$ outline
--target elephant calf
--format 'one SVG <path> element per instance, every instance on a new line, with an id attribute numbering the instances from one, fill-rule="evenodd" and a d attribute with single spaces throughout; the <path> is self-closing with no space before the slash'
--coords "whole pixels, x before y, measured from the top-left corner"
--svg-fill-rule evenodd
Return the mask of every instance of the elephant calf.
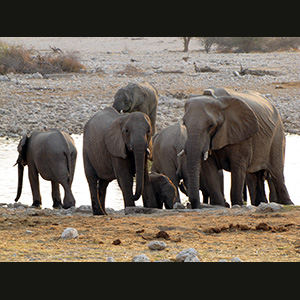
<path id="1" fill-rule="evenodd" d="M 165 175 L 154 172 L 153 172 L 149 174 L 149 178 L 154 192 L 157 204 L 157 208 L 162 208 L 164 203 L 166 209 L 172 209 L 175 202 L 175 200 L 177 196 L 177 190 L 176 188 L 169 178 Z"/>
<path id="2" fill-rule="evenodd" d="M 146 82 L 144 83 L 130 83 L 125 87 L 120 88 L 114 97 L 114 101 L 113 106 L 118 112 L 132 112 L 139 111 L 144 113 L 148 115 L 151 121 L 152 129 L 152 135 L 154 135 L 156 130 L 155 128 L 157 108 L 158 102 L 158 93 L 156 89 L 151 85 Z"/>
<path id="3" fill-rule="evenodd" d="M 53 130 L 45 132 L 35 131 L 29 136 L 24 135 L 20 141 L 18 147 L 19 155 L 16 164 L 18 164 L 18 191 L 15 201 L 18 201 L 21 195 L 22 189 L 24 166 L 28 165 L 28 169 L 29 179 L 33 196 L 33 202 L 32 206 L 39 207 L 41 204 L 41 198 L 39 186 L 39 173 L 43 179 L 51 181 L 52 189 L 53 207 L 57 208 L 61 207 L 68 208 L 75 206 L 75 200 L 71 190 L 71 187 L 74 175 L 76 161 L 77 155 L 77 151 L 73 140 L 69 134 L 58 130 Z M 63 186 L 65 194 L 62 205 L 59 187 L 59 183 Z"/>

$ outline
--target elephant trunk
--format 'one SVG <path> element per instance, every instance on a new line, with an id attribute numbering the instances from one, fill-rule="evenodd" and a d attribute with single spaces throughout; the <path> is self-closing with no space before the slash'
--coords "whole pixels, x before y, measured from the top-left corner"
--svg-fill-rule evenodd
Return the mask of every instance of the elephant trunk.
<path id="1" fill-rule="evenodd" d="M 201 164 L 201 159 L 202 149 L 199 136 L 197 135 L 189 135 L 188 139 L 185 146 L 186 156 L 187 169 L 188 181 L 188 190 L 189 200 L 191 204 L 192 208 L 200 208 L 199 185 L 200 174 Z"/>
<path id="2" fill-rule="evenodd" d="M 143 191 L 144 185 L 144 173 L 146 158 L 145 160 L 146 152 L 146 147 L 140 145 L 140 146 L 133 150 L 135 159 L 136 175 L 136 189 L 135 194 L 134 194 L 132 199 L 135 201 L 139 199 Z"/>
<path id="3" fill-rule="evenodd" d="M 15 201 L 16 203 L 19 199 L 21 195 L 22 189 L 23 180 L 24 166 L 20 163 L 18 163 L 18 186 L 17 195 L 15 199 Z"/>

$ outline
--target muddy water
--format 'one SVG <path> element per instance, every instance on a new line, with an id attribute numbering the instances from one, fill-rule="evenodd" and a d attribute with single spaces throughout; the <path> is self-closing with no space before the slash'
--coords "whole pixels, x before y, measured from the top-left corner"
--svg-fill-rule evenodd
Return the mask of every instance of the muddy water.
<path id="1" fill-rule="evenodd" d="M 13 167 L 18 155 L 17 148 L 19 139 L 12 139 L 0 138 L 0 203 L 13 203 L 16 196 L 18 174 L 17 166 Z M 296 205 L 300 205 L 300 154 L 300 136 L 296 135 L 286 135 L 286 151 L 285 174 L 286 184 L 292 200 Z M 85 177 L 82 156 L 82 135 L 72 135 L 77 148 L 78 154 L 75 174 L 72 188 L 74 196 L 76 200 L 76 206 L 91 205 L 88 185 Z M 108 187 L 106 198 L 106 207 L 110 207 L 116 209 L 120 209 L 124 208 L 122 193 L 115 179 Z M 51 182 L 43 180 L 40 176 L 40 190 L 42 198 L 42 208 L 52 208 L 51 187 Z M 23 189 L 21 197 L 19 201 L 30 206 L 32 202 L 32 196 L 26 168 L 24 172 Z M 228 202 L 230 198 L 230 173 L 225 172 L 225 196 Z M 187 202 L 187 197 L 181 193 L 182 202 Z M 141 199 L 136 202 L 136 205 L 142 205 Z M 61 187 L 61 193 L 63 198 L 63 190 Z"/>

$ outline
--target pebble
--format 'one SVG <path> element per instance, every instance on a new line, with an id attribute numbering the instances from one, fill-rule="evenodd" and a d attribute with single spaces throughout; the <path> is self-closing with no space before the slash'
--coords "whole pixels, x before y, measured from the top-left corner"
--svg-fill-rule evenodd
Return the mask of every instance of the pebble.
<path id="1" fill-rule="evenodd" d="M 145 254 L 141 254 L 141 255 L 134 256 L 132 259 L 132 262 L 151 262 L 151 261 Z"/>
<path id="2" fill-rule="evenodd" d="M 186 259 L 190 260 L 191 259 L 195 256 L 199 256 L 199 253 L 193 248 L 189 248 L 185 249 L 178 253 L 176 257 L 176 261 L 179 262 L 185 262 Z"/>
<path id="3" fill-rule="evenodd" d="M 164 250 L 166 247 L 167 246 L 165 242 L 161 241 L 152 241 L 148 244 L 148 248 L 151 250 Z"/>
<path id="4" fill-rule="evenodd" d="M 66 228 L 63 232 L 61 236 L 61 239 L 74 239 L 79 237 L 77 230 L 74 228 Z"/>
<path id="5" fill-rule="evenodd" d="M 260 203 L 256 209 L 256 212 L 261 213 L 275 212 L 280 211 L 283 207 L 283 205 L 273 202 L 269 203 Z"/>

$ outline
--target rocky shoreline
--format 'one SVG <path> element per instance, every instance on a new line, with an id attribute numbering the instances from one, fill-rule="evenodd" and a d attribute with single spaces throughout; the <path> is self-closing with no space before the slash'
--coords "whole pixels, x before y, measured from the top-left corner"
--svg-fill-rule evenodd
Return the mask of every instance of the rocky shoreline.
<path id="1" fill-rule="evenodd" d="M 184 53 L 180 51 L 171 51 L 166 49 L 157 51 L 135 51 L 115 49 L 114 51 L 98 52 L 79 51 L 80 62 L 86 66 L 86 70 L 80 73 L 48 74 L 9 74 L 0 76 L 0 136 L 18 136 L 25 132 L 29 133 L 33 130 L 40 130 L 56 128 L 75 134 L 81 134 L 85 123 L 94 113 L 113 103 L 113 97 L 119 88 L 126 85 L 130 82 L 148 81 L 157 88 L 160 96 L 159 100 L 157 122 L 157 131 L 175 122 L 180 121 L 183 115 L 184 103 L 189 94 L 198 94 L 211 85 L 228 87 L 238 90 L 255 90 L 265 95 L 273 102 L 280 112 L 286 132 L 300 134 L 300 130 L 298 113 L 300 106 L 299 91 L 300 83 L 299 79 L 300 71 L 299 52 L 286 52 L 235 54 L 211 53 L 207 54 L 199 51 Z M 238 72 L 241 67 L 268 71 L 271 75 L 257 76 L 248 74 L 241 77 Z M 194 62 L 201 67 L 207 66 L 219 72 L 195 73 Z M 146 43 L 147 39 L 140 42 Z"/>

